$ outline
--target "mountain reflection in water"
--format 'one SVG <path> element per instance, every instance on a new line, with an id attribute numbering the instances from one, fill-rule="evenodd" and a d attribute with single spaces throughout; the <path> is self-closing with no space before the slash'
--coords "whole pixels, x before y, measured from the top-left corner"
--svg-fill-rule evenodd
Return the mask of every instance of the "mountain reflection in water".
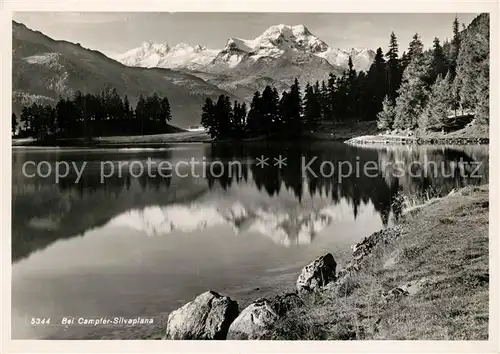
<path id="1" fill-rule="evenodd" d="M 50 338 L 55 339 L 104 339 L 145 338 L 161 329 L 168 313 L 210 288 L 229 295 L 243 307 L 255 299 L 290 290 L 303 266 L 319 255 L 331 251 L 340 267 L 352 256 L 351 246 L 370 234 L 392 224 L 401 214 L 401 195 L 416 197 L 429 193 L 446 195 L 452 188 L 488 182 L 488 147 L 410 147 L 358 148 L 339 143 L 328 142 L 308 144 L 184 144 L 161 146 L 161 150 L 81 149 L 13 149 L 12 218 L 12 337 L 16 339 Z M 188 177 L 150 177 L 147 173 L 135 178 L 128 169 L 100 181 L 100 161 L 129 167 L 138 162 L 145 163 L 149 158 L 157 162 L 167 160 L 174 164 L 192 159 L 208 162 L 196 166 L 196 174 L 207 177 L 194 177 L 187 165 L 178 171 Z M 77 326 L 29 326 L 31 317 L 51 317 L 55 323 L 67 315 L 77 316 L 153 316 L 156 326 L 127 327 Z M 55 184 L 53 176 L 29 178 L 23 175 L 22 166 L 27 161 L 48 161 L 53 167 L 57 161 L 74 162 L 78 167 L 87 162 L 80 183 L 75 183 L 76 175 L 74 171 Z M 342 162 L 362 166 L 368 163 L 377 165 L 370 175 L 356 172 L 339 180 L 339 170 L 324 178 L 318 171 L 325 160 L 336 166 Z M 416 173 L 432 168 L 413 163 L 427 160 L 443 164 L 436 174 Z M 459 161 L 482 162 L 479 172 L 483 178 L 472 178 L 472 165 L 461 165 Z M 302 177 L 301 158 L 315 159 Z M 241 174 L 233 170 L 229 173 L 229 164 L 232 160 L 241 162 Z M 262 168 L 255 163 L 262 156 L 268 157 L 270 166 Z M 274 162 L 281 154 L 288 166 L 275 167 Z"/>
<path id="2" fill-rule="evenodd" d="M 162 235 L 176 230 L 187 232 L 219 225 L 228 225 L 237 233 L 255 231 L 271 238 L 274 242 L 285 245 L 310 243 L 319 232 L 336 219 L 346 218 L 350 212 L 355 220 L 361 205 L 371 204 L 385 226 L 398 217 L 400 212 L 399 194 L 423 194 L 431 187 L 443 194 L 463 185 L 488 182 L 488 147 L 386 147 L 378 149 L 359 148 L 337 143 L 315 143 L 307 147 L 282 144 L 245 144 L 229 146 L 225 144 L 198 145 L 185 149 L 174 148 L 130 153 L 114 150 L 59 151 L 39 152 L 19 149 L 13 151 L 12 222 L 13 262 L 60 239 L 81 235 L 87 230 L 110 225 L 125 225 L 142 231 L 149 235 Z M 123 161 L 144 160 L 149 157 L 157 161 L 164 160 L 175 161 L 206 157 L 207 162 L 221 161 L 224 170 L 219 163 L 213 171 L 217 177 L 212 176 L 207 166 L 206 178 L 187 177 L 151 178 L 146 173 L 136 178 L 127 173 L 100 180 L 100 160 Z M 87 161 L 87 165 L 80 183 L 74 184 L 76 176 L 73 172 L 56 184 L 49 178 L 27 178 L 20 173 L 23 163 L 28 160 L 53 162 L 63 160 L 80 162 Z M 376 177 L 353 173 L 339 180 L 339 170 L 328 177 L 322 177 L 319 172 L 322 161 L 330 161 L 336 167 L 341 161 L 360 166 L 372 160 L 380 167 Z M 433 161 L 445 167 L 435 174 L 416 176 L 415 166 L 410 166 L 413 161 Z M 480 171 L 482 178 L 471 178 L 472 166 L 461 170 L 457 161 L 482 161 Z M 413 169 L 413 177 L 409 173 L 396 177 L 390 170 L 396 161 L 402 162 L 403 169 Z M 309 160 L 315 158 L 310 168 L 317 174 L 302 175 L 301 159 Z M 264 168 L 258 167 L 255 160 L 261 156 L 268 156 L 270 165 Z M 280 155 L 286 159 L 287 166 L 279 168 L 271 163 Z M 229 161 L 241 161 L 241 173 L 229 168 Z"/>

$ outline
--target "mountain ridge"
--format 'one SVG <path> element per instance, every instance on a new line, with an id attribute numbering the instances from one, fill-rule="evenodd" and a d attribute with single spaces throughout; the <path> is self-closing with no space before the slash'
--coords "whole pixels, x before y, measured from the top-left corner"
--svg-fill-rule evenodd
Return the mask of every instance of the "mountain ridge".
<path id="1" fill-rule="evenodd" d="M 229 38 L 222 49 L 209 49 L 199 45 L 197 54 L 195 47 L 187 45 L 184 54 L 165 43 L 161 44 L 143 43 L 142 47 L 131 49 L 123 54 L 113 56 L 117 60 L 128 65 L 148 67 L 152 66 L 169 67 L 195 75 L 225 91 L 231 92 L 249 102 L 256 90 L 262 91 L 268 84 L 275 87 L 281 92 L 288 89 L 296 77 L 303 86 L 307 82 L 326 80 L 330 72 L 341 76 L 348 66 L 349 57 L 352 57 L 355 70 L 367 70 L 372 63 L 375 53 L 371 50 L 364 48 L 353 48 L 346 50 L 331 47 L 310 32 L 306 26 L 280 24 L 269 27 L 257 37 L 251 40 L 234 37 Z"/>

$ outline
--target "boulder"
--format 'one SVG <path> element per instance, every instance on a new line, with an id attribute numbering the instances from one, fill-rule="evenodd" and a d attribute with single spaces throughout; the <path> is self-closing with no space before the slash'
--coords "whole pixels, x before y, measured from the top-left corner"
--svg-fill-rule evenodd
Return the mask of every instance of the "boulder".
<path id="1" fill-rule="evenodd" d="M 234 320 L 229 329 L 227 336 L 227 340 L 248 340 L 267 339 L 271 333 L 273 325 L 280 319 L 284 317 L 288 311 L 303 304 L 302 301 L 296 293 L 286 293 L 277 296 L 271 299 L 258 299 L 243 310 L 238 317 Z"/>
<path id="2" fill-rule="evenodd" d="M 192 301 L 186 304 L 180 308 L 170 313 L 168 317 L 166 329 L 165 339 L 182 340 L 207 340 L 211 339 L 218 340 L 224 340 L 230 325 L 237 316 L 239 312 L 237 302 L 228 297 L 219 294 L 213 291 L 208 291 L 201 294 Z"/>
<path id="3" fill-rule="evenodd" d="M 308 265 L 303 268 L 301 273 L 298 278 L 296 284 L 298 291 L 310 291 L 321 288 L 331 282 L 336 280 L 336 263 L 331 253 L 325 255 L 318 258 Z"/>
<path id="4" fill-rule="evenodd" d="M 409 295 L 409 293 L 405 290 L 399 287 L 395 287 L 395 288 L 385 292 L 382 294 L 382 298 L 386 303 L 401 299 L 402 298 Z"/>

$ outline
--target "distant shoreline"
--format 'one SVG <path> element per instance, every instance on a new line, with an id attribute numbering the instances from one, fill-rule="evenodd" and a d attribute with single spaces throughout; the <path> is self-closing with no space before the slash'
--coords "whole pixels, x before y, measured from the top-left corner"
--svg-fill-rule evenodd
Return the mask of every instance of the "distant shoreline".
<path id="1" fill-rule="evenodd" d="M 407 131 L 402 133 L 394 132 L 387 134 L 365 134 L 349 138 L 345 143 L 358 146 L 369 145 L 410 145 L 414 144 L 419 145 L 466 145 L 489 144 L 489 125 L 473 124 L 475 125 L 469 125 L 461 129 L 449 132 L 433 132 L 416 130 L 411 132 Z"/>
<path id="2" fill-rule="evenodd" d="M 489 144 L 489 127 L 472 127 L 448 133 L 428 133 L 412 136 L 385 134 L 377 134 L 376 121 L 362 121 L 355 124 L 349 123 L 324 123 L 315 132 L 306 132 L 298 139 L 283 139 L 297 141 L 338 141 L 357 146 L 372 145 L 466 145 Z M 90 139 L 82 138 L 64 138 L 41 142 L 33 138 L 18 138 L 12 139 L 12 147 L 105 147 L 122 146 L 135 147 L 147 145 L 181 143 L 225 143 L 278 142 L 283 140 L 275 139 L 267 140 L 265 136 L 242 139 L 212 139 L 206 132 L 196 131 L 189 131 L 185 132 L 148 135 L 95 137 Z"/>
<path id="3" fill-rule="evenodd" d="M 187 132 L 147 135 L 123 136 L 115 136 L 97 137 L 89 139 L 83 138 L 64 138 L 42 142 L 38 141 L 33 138 L 18 138 L 12 139 L 12 147 L 27 147 L 31 146 L 46 147 L 93 147 L 121 145 L 132 147 L 150 144 L 191 143 L 229 143 L 240 142 L 244 143 L 251 142 L 270 142 L 281 141 L 273 139 L 267 140 L 265 136 L 241 139 L 212 139 L 206 132 L 194 131 L 187 131 Z M 357 136 L 369 134 L 375 134 L 377 130 L 375 121 L 362 121 L 354 124 L 349 122 L 343 122 L 335 123 L 325 122 L 314 132 L 305 133 L 299 140 L 308 141 L 343 141 Z M 284 140 L 297 140 L 289 138 Z"/>
<path id="4" fill-rule="evenodd" d="M 197 143 L 210 142 L 211 138 L 205 132 L 179 132 L 181 133 L 157 134 L 153 135 L 121 136 L 97 137 L 89 140 L 85 138 L 64 138 L 50 141 L 40 142 L 33 138 L 28 138 L 12 139 L 12 147 L 82 147 L 121 146 L 125 145 L 130 146 L 138 146 L 150 144 L 188 143 Z"/>

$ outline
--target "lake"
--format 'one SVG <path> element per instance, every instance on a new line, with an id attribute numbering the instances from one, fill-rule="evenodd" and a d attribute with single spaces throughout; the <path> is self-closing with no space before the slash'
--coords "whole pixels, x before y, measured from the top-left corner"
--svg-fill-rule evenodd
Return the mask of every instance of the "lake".
<path id="1" fill-rule="evenodd" d="M 117 147 L 84 149 L 76 148 L 12 148 L 12 339 L 48 338 L 53 339 L 115 339 L 156 337 L 166 323 L 167 314 L 210 288 L 237 300 L 241 309 L 253 300 L 293 288 L 301 268 L 325 252 L 332 252 L 340 268 L 349 260 L 352 245 L 374 232 L 394 224 L 401 215 L 402 204 L 448 193 L 453 189 L 467 185 L 488 183 L 488 146 L 441 146 L 355 147 L 335 142 L 316 143 L 179 144 L 135 148 Z M 62 324 L 62 318 L 99 318 L 107 316 L 129 318 L 141 317 L 154 319 L 151 325 L 116 325 Z M 50 318 L 50 324 L 31 325 L 32 318 Z M 56 182 L 55 169 L 58 164 L 60 176 Z"/>

